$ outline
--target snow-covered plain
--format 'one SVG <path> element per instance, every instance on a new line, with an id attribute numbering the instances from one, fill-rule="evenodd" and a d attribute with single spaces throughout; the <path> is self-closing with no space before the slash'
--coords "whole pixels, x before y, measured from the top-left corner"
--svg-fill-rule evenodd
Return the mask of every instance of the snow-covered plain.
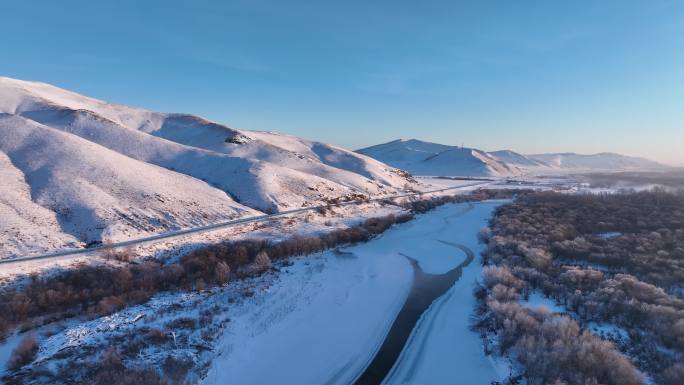
<path id="1" fill-rule="evenodd" d="M 436 273 L 444 272 L 462 263 L 465 257 L 462 251 L 442 241 L 460 243 L 478 253 L 481 249 L 476 237 L 498 203 L 488 202 L 471 205 L 465 204 L 445 206 L 389 231 L 377 239 L 365 244 L 319 255 L 315 260 L 300 259 L 277 279 L 268 290 L 230 309 L 231 318 L 219 345 L 220 355 L 216 358 L 203 383 L 210 385 L 237 383 L 246 385 L 270 383 L 291 384 L 350 384 L 365 369 L 384 339 L 412 284 L 412 269 L 404 254 L 416 259 L 424 270 Z M 483 353 L 480 337 L 468 329 L 468 320 L 473 307 L 472 287 L 480 272 L 479 264 L 475 260 L 464 271 L 460 280 L 448 293 L 433 304 L 420 320 L 390 383 L 452 383 L 487 384 L 499 378 L 496 367 Z M 416 353 L 431 360 L 420 359 Z"/>

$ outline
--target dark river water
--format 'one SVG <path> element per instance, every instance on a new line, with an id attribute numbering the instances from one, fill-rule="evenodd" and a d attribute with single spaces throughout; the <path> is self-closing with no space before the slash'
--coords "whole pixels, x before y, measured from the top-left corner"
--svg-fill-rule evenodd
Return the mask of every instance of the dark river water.
<path id="1" fill-rule="evenodd" d="M 471 250 L 464 245 L 443 241 L 439 241 L 459 249 L 465 253 L 466 257 L 464 261 L 454 268 L 443 274 L 429 274 L 424 272 L 417 261 L 409 256 L 403 255 L 411 261 L 414 274 L 412 286 L 406 301 L 395 319 L 379 350 L 369 365 L 353 384 L 358 385 L 380 385 L 394 365 L 401 353 L 413 330 L 421 316 L 435 300 L 447 292 L 461 276 L 463 268 L 467 266 L 474 260 L 475 256 Z"/>

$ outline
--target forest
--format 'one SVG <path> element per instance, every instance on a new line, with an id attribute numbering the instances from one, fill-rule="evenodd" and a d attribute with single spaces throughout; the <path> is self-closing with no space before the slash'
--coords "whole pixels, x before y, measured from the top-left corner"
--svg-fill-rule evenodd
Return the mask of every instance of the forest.
<path id="1" fill-rule="evenodd" d="M 644 384 L 647 376 L 659 384 L 668 385 L 681 384 L 684 372 L 684 194 L 655 190 L 643 192 L 575 195 L 546 192 L 525 195 L 498 209 L 488 228 L 482 231 L 481 238 L 488 245 L 483 257 L 484 271 L 482 283 L 476 290 L 478 300 L 476 328 L 485 339 L 487 350 L 510 357 L 519 365 L 519 372 L 508 380 L 513 383 L 523 377 L 531 384 Z M 525 301 L 534 293 L 540 294 L 562 307 L 565 311 L 553 312 L 545 308 L 525 306 Z M 616 332 L 601 334 L 592 329 L 591 325 L 601 325 Z"/>

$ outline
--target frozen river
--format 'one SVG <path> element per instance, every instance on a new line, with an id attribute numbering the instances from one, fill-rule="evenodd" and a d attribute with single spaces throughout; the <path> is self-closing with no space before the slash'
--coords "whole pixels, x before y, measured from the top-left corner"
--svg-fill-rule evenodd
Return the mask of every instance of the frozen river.
<path id="1" fill-rule="evenodd" d="M 480 266 L 476 258 L 483 246 L 477 243 L 477 233 L 487 222 L 498 202 L 443 206 L 412 221 L 395 227 L 373 241 L 341 250 L 298 259 L 280 275 L 268 290 L 231 308 L 231 320 L 221 340 L 217 357 L 204 380 L 204 384 L 324 384 L 328 385 L 371 384 L 487 384 L 499 378 L 495 365 L 483 354 L 480 337 L 467 328 L 474 303 L 472 288 L 480 273 Z"/>

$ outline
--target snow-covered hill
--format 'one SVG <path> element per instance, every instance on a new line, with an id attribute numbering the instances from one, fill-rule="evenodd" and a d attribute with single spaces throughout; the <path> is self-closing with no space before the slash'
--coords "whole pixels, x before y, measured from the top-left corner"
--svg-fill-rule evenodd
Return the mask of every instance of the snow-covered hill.
<path id="1" fill-rule="evenodd" d="M 504 162 L 485 152 L 477 149 L 445 145 L 413 139 L 407 140 L 398 140 L 358 150 L 356 152 L 369 156 L 398 168 L 406 170 L 415 175 L 444 176 L 509 176 L 521 174 L 521 170 Z"/>
<path id="2" fill-rule="evenodd" d="M 644 158 L 633 157 L 612 153 L 601 153 L 588 155 L 573 153 L 550 153 L 544 154 L 526 155 L 530 159 L 540 161 L 545 163 L 551 167 L 560 169 L 571 170 L 608 171 L 636 170 L 637 169 L 661 169 L 665 167 L 661 164 Z"/>
<path id="3" fill-rule="evenodd" d="M 237 130 L 188 114 L 160 113 L 111 103 L 87 97 L 46 84 L 0 77 L 0 111 L 2 124 L 0 140 L 0 172 L 7 173 L 19 182 L 3 187 L 23 196 L 22 201 L 4 200 L 2 210 L 16 212 L 12 224 L 28 216 L 22 213 L 37 211 L 34 216 L 39 223 L 52 223 L 49 245 L 132 236 L 136 233 L 191 226 L 261 211 L 275 211 L 324 203 L 331 199 L 360 194 L 380 195 L 396 193 L 412 182 L 402 172 L 368 157 L 333 146 L 280 134 Z M 3 220 L 0 230 L 10 225 L 11 220 Z M 23 237 L 36 236 L 30 230 Z M 6 239 L 0 233 L 0 243 Z"/>
<path id="4" fill-rule="evenodd" d="M 133 159 L 81 138 L 15 115 L 0 114 L 0 152 L 4 161 L 0 172 L 11 175 L 12 182 L 3 188 L 19 199 L 4 202 L 5 210 L 31 223 L 31 226 L 17 228 L 19 239 L 7 238 L 29 247 L 33 242 L 30 237 L 40 231 L 44 232 L 46 243 L 54 245 L 65 240 L 77 239 L 85 243 L 106 239 L 119 240 L 142 234 L 205 224 L 257 212 L 234 201 L 226 194 L 197 179 Z M 0 226 L 7 226 L 6 217 Z M 19 251 L 23 248 L 17 245 Z"/>

